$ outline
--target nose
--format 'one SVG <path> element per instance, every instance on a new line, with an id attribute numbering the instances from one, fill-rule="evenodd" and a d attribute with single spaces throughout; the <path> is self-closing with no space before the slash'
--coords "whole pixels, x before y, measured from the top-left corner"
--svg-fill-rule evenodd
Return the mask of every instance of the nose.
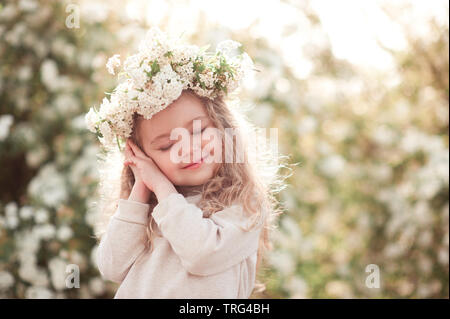
<path id="1" fill-rule="evenodd" d="M 192 148 L 192 156 L 191 158 L 193 159 L 192 162 L 196 162 L 200 160 L 202 156 L 202 148 L 200 143 L 192 143 L 194 144 Z"/>
<path id="2" fill-rule="evenodd" d="M 198 162 L 202 157 L 202 145 L 200 141 L 200 143 L 196 143 L 195 140 L 193 144 L 190 148 L 190 152 L 188 152 L 186 153 L 184 158 L 183 159 L 183 163 L 191 163 Z"/>

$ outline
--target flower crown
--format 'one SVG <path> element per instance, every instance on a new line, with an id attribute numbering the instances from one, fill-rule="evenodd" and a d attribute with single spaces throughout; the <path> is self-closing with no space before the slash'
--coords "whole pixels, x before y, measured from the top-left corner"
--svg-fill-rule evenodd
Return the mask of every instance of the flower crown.
<path id="1" fill-rule="evenodd" d="M 148 31 L 143 41 L 139 44 L 138 53 L 130 56 L 125 60 L 123 70 L 118 75 L 118 79 L 125 79 L 110 93 L 110 99 L 104 98 L 98 111 L 92 106 L 85 117 L 87 128 L 96 134 L 103 146 L 111 146 L 116 142 L 120 150 L 120 145 L 132 134 L 133 115 L 136 111 L 146 119 L 150 119 L 156 113 L 164 109 L 179 97 L 184 89 L 191 89 L 199 95 L 213 99 L 227 94 L 233 91 L 240 85 L 241 81 L 253 67 L 253 62 L 247 53 L 243 52 L 236 54 L 237 49 L 242 45 L 238 42 L 231 40 L 224 40 L 217 45 L 215 53 L 206 52 L 210 45 L 200 48 L 194 45 L 183 44 L 177 39 L 167 37 L 156 25 Z M 106 65 L 109 72 L 114 75 L 115 69 L 121 65 L 120 57 L 117 53 L 109 59 Z"/>

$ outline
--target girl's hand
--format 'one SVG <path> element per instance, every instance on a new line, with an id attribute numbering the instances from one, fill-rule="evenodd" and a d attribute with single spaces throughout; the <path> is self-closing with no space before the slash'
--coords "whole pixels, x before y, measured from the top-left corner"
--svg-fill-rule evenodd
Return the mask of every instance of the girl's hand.
<path id="1" fill-rule="evenodd" d="M 164 175 L 151 158 L 146 155 L 140 148 L 131 141 L 131 139 L 127 139 L 126 147 L 125 152 L 126 160 L 123 165 L 130 165 L 131 168 L 135 177 L 136 183 L 143 183 L 151 191 L 156 193 L 156 189 L 163 186 L 172 185 L 168 178 Z"/>
<path id="2" fill-rule="evenodd" d="M 143 184 L 142 178 L 141 177 L 136 166 L 135 165 L 131 165 L 132 163 L 131 158 L 134 154 L 131 148 L 128 144 L 128 142 L 127 141 L 126 146 L 124 152 L 125 158 L 124 165 L 126 166 L 130 165 L 129 166 L 133 173 L 135 181 L 135 185 L 139 184 Z"/>
<path id="3" fill-rule="evenodd" d="M 141 176 L 140 176 L 136 167 L 130 164 L 129 159 L 133 154 L 132 150 L 127 143 L 124 153 L 125 157 L 124 166 L 128 166 L 132 172 L 135 180 L 130 193 L 128 199 L 131 200 L 144 203 L 147 203 L 150 197 L 151 192 L 146 186 L 143 182 Z"/>

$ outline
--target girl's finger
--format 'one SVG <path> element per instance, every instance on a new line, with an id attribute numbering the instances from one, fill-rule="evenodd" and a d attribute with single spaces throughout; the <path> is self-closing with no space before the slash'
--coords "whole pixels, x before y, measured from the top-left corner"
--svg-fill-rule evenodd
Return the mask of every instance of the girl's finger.
<path id="1" fill-rule="evenodd" d="M 130 146 L 128 142 L 126 144 L 125 151 L 129 156 L 134 155 L 134 153 Z"/>
<path id="2" fill-rule="evenodd" d="M 147 156 L 141 149 L 130 140 L 128 140 L 129 142 L 129 144 L 135 155 L 138 156 L 146 158 Z"/>
<path id="3" fill-rule="evenodd" d="M 125 149 L 125 151 L 124 155 L 125 159 L 124 164 L 127 165 L 127 163 L 130 163 L 130 159 L 133 155 L 130 150 Z"/>
<path id="4" fill-rule="evenodd" d="M 127 157 L 130 155 L 129 147 L 126 143 L 126 146 L 124 150 L 124 154 L 126 158 Z"/>
<path id="5" fill-rule="evenodd" d="M 131 162 L 135 165 L 138 165 L 138 163 L 143 163 L 144 161 L 145 160 L 137 156 L 133 155 L 130 158 Z"/>

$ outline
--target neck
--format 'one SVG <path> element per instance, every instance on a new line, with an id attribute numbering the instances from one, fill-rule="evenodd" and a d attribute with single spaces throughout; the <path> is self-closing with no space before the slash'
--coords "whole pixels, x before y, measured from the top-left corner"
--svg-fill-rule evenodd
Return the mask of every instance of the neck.
<path id="1" fill-rule="evenodd" d="M 177 191 L 185 196 L 191 196 L 196 195 L 201 193 L 203 185 L 197 185 L 193 186 L 176 186 Z"/>

